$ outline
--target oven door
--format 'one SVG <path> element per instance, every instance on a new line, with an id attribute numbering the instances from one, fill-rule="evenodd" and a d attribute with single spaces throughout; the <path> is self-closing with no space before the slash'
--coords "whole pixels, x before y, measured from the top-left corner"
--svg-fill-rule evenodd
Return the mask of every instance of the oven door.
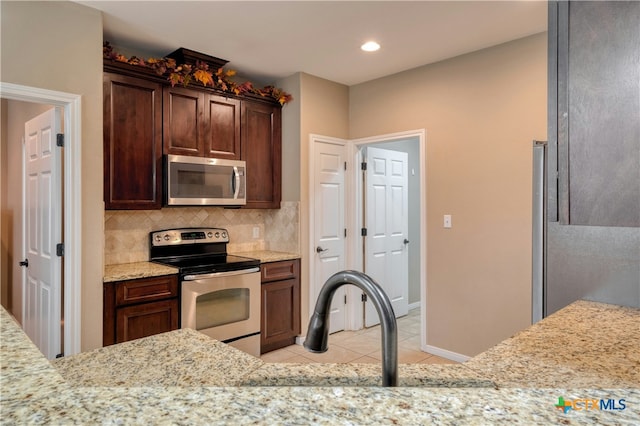
<path id="1" fill-rule="evenodd" d="M 187 275 L 183 277 L 181 288 L 181 327 L 197 330 L 215 339 L 229 344 L 256 356 L 260 356 L 260 276 L 259 267 L 244 270 L 196 275 Z"/>

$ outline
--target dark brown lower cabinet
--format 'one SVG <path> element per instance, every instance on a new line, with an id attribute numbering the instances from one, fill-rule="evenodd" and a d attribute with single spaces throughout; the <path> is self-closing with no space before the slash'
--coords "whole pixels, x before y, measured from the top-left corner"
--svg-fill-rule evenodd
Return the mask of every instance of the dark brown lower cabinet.
<path id="1" fill-rule="evenodd" d="M 178 290 L 178 279 L 176 274 L 163 276 L 104 283 L 103 342 L 104 346 L 131 340 L 178 329 L 179 313 Z"/>
<path id="2" fill-rule="evenodd" d="M 261 307 L 261 354 L 294 344 L 296 336 L 301 333 L 300 308 L 300 261 L 296 259 L 262 264 Z"/>
<path id="3" fill-rule="evenodd" d="M 116 342 L 118 343 L 136 339 L 173 330 L 178 329 L 178 299 L 170 300 L 123 307 L 116 310 Z"/>

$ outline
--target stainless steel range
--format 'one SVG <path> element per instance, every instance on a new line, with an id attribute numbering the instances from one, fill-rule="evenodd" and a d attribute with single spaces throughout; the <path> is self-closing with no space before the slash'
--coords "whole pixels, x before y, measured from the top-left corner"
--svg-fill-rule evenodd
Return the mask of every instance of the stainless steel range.
<path id="1" fill-rule="evenodd" d="M 194 329 L 255 356 L 260 356 L 260 260 L 226 254 L 229 237 L 226 229 L 218 228 L 184 228 L 150 232 L 150 261 L 179 268 L 180 286 L 180 327 Z"/>

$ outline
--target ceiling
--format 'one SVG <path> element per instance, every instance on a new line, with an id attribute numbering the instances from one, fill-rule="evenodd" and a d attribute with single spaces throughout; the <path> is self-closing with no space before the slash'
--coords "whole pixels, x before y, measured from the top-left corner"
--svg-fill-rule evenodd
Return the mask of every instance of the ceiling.
<path id="1" fill-rule="evenodd" d="M 85 5 L 103 11 L 104 39 L 110 42 L 119 53 L 146 58 L 150 56 L 161 57 L 181 47 L 229 60 L 228 68 L 237 70 L 238 74 L 264 85 L 300 71 L 347 85 L 353 85 L 541 32 L 547 29 L 547 1 L 537 1 L 236 1 L 78 1 Z M 376 53 L 363 53 L 358 46 L 371 39 L 378 41 L 383 47 Z"/>

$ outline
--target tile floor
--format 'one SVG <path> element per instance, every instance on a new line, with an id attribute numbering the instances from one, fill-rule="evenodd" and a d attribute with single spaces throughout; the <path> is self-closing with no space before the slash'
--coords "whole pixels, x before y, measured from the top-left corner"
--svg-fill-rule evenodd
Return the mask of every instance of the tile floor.
<path id="1" fill-rule="evenodd" d="M 320 354 L 314 354 L 307 351 L 300 345 L 294 345 L 264 354 L 260 357 L 264 362 L 273 363 L 381 363 L 381 348 L 380 325 L 371 328 L 355 331 L 343 331 L 335 333 L 329 336 L 329 347 L 326 353 Z M 420 350 L 420 308 L 409 311 L 409 314 L 397 320 L 398 328 L 398 361 L 402 364 L 418 363 L 435 364 L 455 364 L 455 362 Z"/>

